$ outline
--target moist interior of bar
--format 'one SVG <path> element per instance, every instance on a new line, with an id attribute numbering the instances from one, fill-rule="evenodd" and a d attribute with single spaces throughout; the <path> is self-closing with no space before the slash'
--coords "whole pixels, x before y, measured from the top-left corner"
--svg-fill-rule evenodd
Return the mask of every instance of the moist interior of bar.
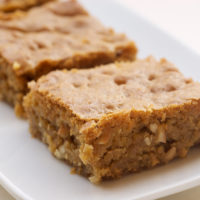
<path id="1" fill-rule="evenodd" d="M 16 76 L 16 75 L 13 69 L 13 65 L 8 64 L 1 56 L 0 61 L 0 99 L 5 101 L 9 103 L 9 104 L 13 106 L 15 105 L 15 113 L 19 116 L 24 117 L 24 112 L 22 106 L 22 102 L 21 104 L 24 95 L 28 90 L 27 86 L 26 86 L 28 79 L 28 77 L 20 76 L 21 77 Z"/>
<path id="2" fill-rule="evenodd" d="M 200 108 L 200 101 L 195 101 L 183 106 L 181 105 L 177 107 L 164 109 L 153 113 L 149 112 L 143 112 L 139 113 L 135 111 L 128 113 L 121 113 L 121 115 L 111 116 L 107 120 L 103 119 L 96 121 L 86 121 L 78 119 L 71 111 L 66 110 L 35 93 L 32 97 L 32 114 L 30 119 L 31 125 L 31 130 L 33 135 L 40 138 L 49 145 L 49 149 L 57 158 L 66 160 L 75 167 L 77 172 L 90 177 L 93 182 L 103 179 L 118 177 L 124 174 L 152 167 L 156 165 L 168 162 L 175 157 L 185 157 L 191 146 L 199 143 L 200 135 Z M 94 138 L 84 139 L 82 131 L 93 124 L 99 128 L 99 136 L 94 135 Z M 90 157 L 91 149 L 96 157 Z M 90 164 L 92 158 L 95 160 L 94 165 Z M 165 128 L 167 124 L 168 129 Z M 192 134 L 187 134 L 192 132 Z"/>
<path id="3" fill-rule="evenodd" d="M 29 118 L 30 125 L 30 129 L 33 136 L 40 139 L 48 145 L 49 149 L 57 158 L 62 159 L 66 161 L 70 164 L 76 167 L 76 172 L 80 173 L 89 177 L 92 173 L 92 168 L 89 166 L 86 167 L 81 160 L 79 156 L 81 143 L 83 142 L 80 134 L 77 128 L 85 122 L 80 121 L 69 111 L 67 111 L 58 105 L 54 104 L 43 97 L 36 93 L 25 103 L 27 104 L 31 103 L 32 107 L 27 109 L 30 114 L 31 112 L 31 118 Z"/>

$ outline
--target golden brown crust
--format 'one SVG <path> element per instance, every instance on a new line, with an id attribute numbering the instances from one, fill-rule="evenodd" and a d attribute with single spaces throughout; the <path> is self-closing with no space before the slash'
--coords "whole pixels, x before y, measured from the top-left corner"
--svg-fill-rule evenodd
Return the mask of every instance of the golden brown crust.
<path id="1" fill-rule="evenodd" d="M 0 0 L 0 11 L 6 12 L 10 12 L 18 10 L 25 10 L 31 7 L 41 5 L 43 3 L 49 2 L 50 1 L 54 1 L 52 0 Z"/>
<path id="2" fill-rule="evenodd" d="M 0 53 L 8 63 L 18 62 L 20 66 L 16 71 L 16 75 L 30 74 L 34 74 L 43 69 L 43 65 L 55 66 L 65 68 L 65 65 L 69 66 L 74 64 L 78 65 L 89 65 L 86 63 L 80 63 L 88 60 L 101 59 L 103 60 L 102 63 L 110 62 L 118 58 L 130 59 L 134 59 L 136 54 L 137 50 L 133 42 L 128 39 L 122 34 L 117 34 L 112 30 L 103 26 L 98 20 L 91 16 L 75 1 L 70 0 L 65 2 L 55 2 L 33 9 L 26 13 L 16 17 L 6 20 L 4 19 L 0 20 L 0 38 L 4 38 L 0 42 Z M 19 49 L 23 49 L 24 50 L 19 52 Z M 99 63 L 93 63 L 96 64 L 101 64 L 100 60 Z M 105 62 L 103 59 L 105 56 Z"/>
<path id="3" fill-rule="evenodd" d="M 28 116 L 32 135 L 41 139 L 48 144 L 50 150 L 57 158 L 66 160 L 76 168 L 78 172 L 89 177 L 90 181 L 96 182 L 109 178 L 117 178 L 129 173 L 167 163 L 171 160 L 177 157 L 185 157 L 189 149 L 196 144 L 200 142 L 200 84 L 186 78 L 170 63 L 165 60 L 158 62 L 151 58 L 144 60 L 139 60 L 133 63 L 123 62 L 88 70 L 56 71 L 49 74 L 30 84 L 31 90 L 29 94 L 25 97 L 24 105 Z M 117 83 L 117 87 L 113 85 L 113 81 Z M 152 88 L 154 92 L 149 92 Z M 129 95 L 124 97 L 124 93 Z M 119 102 L 121 107 L 117 106 Z"/>
<path id="4" fill-rule="evenodd" d="M 89 23 L 85 31 L 81 28 L 78 28 L 74 31 L 79 33 L 66 34 L 58 32 L 52 32 L 46 31 L 37 33 L 33 32 L 25 34 L 21 32 L 4 29 L 0 31 L 0 48 L 0 54 L 10 64 L 18 63 L 19 67 L 14 69 L 17 76 L 24 75 L 35 76 L 40 73 L 43 74 L 43 69 L 46 73 L 54 68 L 65 68 L 69 69 L 74 67 L 79 68 L 84 68 L 91 67 L 98 64 L 108 63 L 117 60 L 124 59 L 131 60 L 135 58 L 136 52 L 134 44 L 126 38 L 124 36 L 115 34 L 111 31 L 105 29 L 105 33 L 100 34 L 94 30 L 90 33 L 86 31 L 90 29 Z M 114 40 L 110 42 L 105 42 L 104 39 Z M 80 29 L 83 33 L 78 32 L 78 29 Z M 19 49 L 23 49 L 23 51 L 19 51 Z"/>
<path id="5" fill-rule="evenodd" d="M 143 60 L 137 60 L 134 62 L 117 62 L 113 64 L 109 64 L 104 66 L 91 69 L 82 70 L 58 71 L 52 72 L 48 75 L 41 78 L 37 83 L 32 86 L 32 89 L 38 91 L 42 94 L 48 94 L 48 98 L 68 109 L 70 109 L 79 117 L 85 119 L 98 119 L 101 117 L 110 113 L 120 112 L 123 110 L 129 110 L 133 108 L 134 110 L 161 109 L 165 107 L 180 105 L 190 101 L 193 99 L 200 99 L 200 84 L 184 77 L 171 63 L 163 59 L 159 63 L 152 57 L 148 58 Z M 86 102 L 83 104 L 80 102 Z"/>

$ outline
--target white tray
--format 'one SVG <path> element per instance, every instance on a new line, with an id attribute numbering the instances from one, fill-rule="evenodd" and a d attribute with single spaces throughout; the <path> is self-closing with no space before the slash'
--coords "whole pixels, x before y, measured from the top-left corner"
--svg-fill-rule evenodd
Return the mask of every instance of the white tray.
<path id="1" fill-rule="evenodd" d="M 80 176 L 70 174 L 70 167 L 54 158 L 48 151 L 46 146 L 38 141 L 31 138 L 28 132 L 28 126 L 27 122 L 16 118 L 11 108 L 4 103 L 0 103 L 0 184 L 12 194 L 17 199 L 55 200 L 64 200 L 68 199 L 79 200 L 131 200 L 135 199 L 140 200 L 147 200 L 157 198 L 187 189 L 200 184 L 200 148 L 196 148 L 190 153 L 186 159 L 177 160 L 165 166 L 160 167 L 140 173 L 127 176 L 119 180 L 107 182 L 97 186 L 93 185 L 86 179 Z M 129 37 L 136 41 L 139 51 L 139 57 L 141 58 L 151 54 L 157 57 L 165 57 L 176 64 L 185 75 L 200 81 L 200 57 L 193 52 L 146 21 L 127 9 L 113 1 L 109 0 L 80 0 L 86 7 L 104 23 L 115 28 L 119 31 L 127 33 Z"/>

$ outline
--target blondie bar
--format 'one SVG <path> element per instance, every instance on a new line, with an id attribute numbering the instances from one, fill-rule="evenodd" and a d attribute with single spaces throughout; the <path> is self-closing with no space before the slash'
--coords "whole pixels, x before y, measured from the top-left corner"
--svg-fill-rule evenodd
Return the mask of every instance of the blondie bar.
<path id="1" fill-rule="evenodd" d="M 91 69 L 73 70 L 69 71 L 65 70 L 51 72 L 37 81 L 30 83 L 31 92 L 25 97 L 24 104 L 28 117 L 32 136 L 40 139 L 49 146 L 49 149 L 57 158 L 65 160 L 71 164 L 75 169 L 79 173 L 87 176 L 91 182 L 98 182 L 105 179 L 121 177 L 123 175 L 159 165 L 164 164 L 177 157 L 184 157 L 192 146 L 199 143 L 200 139 L 200 83 L 194 81 L 186 78 L 169 62 L 164 59 L 157 61 L 154 58 L 150 57 L 144 60 L 138 60 L 134 62 L 118 62 Z"/>
<path id="2" fill-rule="evenodd" d="M 28 11 L 15 16 L 15 13 L 11 14 L 12 17 L 4 18 L 0 19 L 0 96 L 6 101 L 15 106 L 16 113 L 20 116 L 24 114 L 22 103 L 22 98 L 27 92 L 27 82 L 36 79 L 52 70 L 64 68 L 89 68 L 99 64 L 109 63 L 118 60 L 135 60 L 137 50 L 134 43 L 124 35 L 115 33 L 113 30 L 104 26 L 95 18 L 88 14 L 82 6 L 73 0 L 67 0 L 69 1 L 47 3 L 39 7 L 33 8 Z"/>

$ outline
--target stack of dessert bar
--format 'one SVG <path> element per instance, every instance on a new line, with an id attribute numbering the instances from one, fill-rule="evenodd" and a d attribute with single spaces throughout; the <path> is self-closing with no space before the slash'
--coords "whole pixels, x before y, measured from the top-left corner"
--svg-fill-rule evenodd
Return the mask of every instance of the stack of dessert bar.
<path id="1" fill-rule="evenodd" d="M 17 115 L 27 117 L 30 124 L 30 131 L 33 137 L 38 138 L 48 145 L 49 149 L 57 158 L 65 160 L 74 167 L 75 171 L 88 177 L 90 181 L 95 183 L 105 179 L 116 178 L 126 174 L 166 163 L 177 157 L 185 157 L 189 149 L 200 142 L 200 84 L 184 77 L 173 64 L 164 59 L 158 61 L 151 57 L 141 60 L 136 58 L 137 49 L 133 41 L 129 40 L 124 34 L 119 34 L 101 24 L 97 19 L 92 16 L 75 0 L 69 0 L 61 2 L 51 2 L 19 12 L 13 11 L 9 13 L 2 13 L 0 20 L 0 91 L 2 99 L 14 106 Z M 23 9 L 28 6 L 25 4 L 18 7 Z"/>

